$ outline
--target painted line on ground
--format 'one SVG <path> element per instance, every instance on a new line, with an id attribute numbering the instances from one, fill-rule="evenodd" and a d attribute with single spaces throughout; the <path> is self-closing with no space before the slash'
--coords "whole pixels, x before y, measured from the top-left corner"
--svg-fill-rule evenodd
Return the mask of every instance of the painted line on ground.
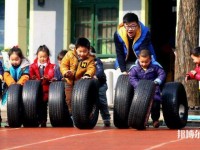
<path id="1" fill-rule="evenodd" d="M 10 150 L 22 148 L 35 145 L 46 143 L 55 141 L 60 140 L 67 138 L 79 136 L 81 136 L 93 134 L 99 133 L 107 131 L 111 131 L 109 130 L 102 130 L 100 131 L 92 132 L 80 134 L 76 134 L 65 136 L 60 137 L 52 139 L 42 141 L 38 142 L 30 143 L 31 144 L 26 144 L 18 146 L 8 148 L 2 149 L 5 150 Z"/>
<path id="2" fill-rule="evenodd" d="M 174 140 L 162 143 L 158 144 L 159 145 L 152 146 L 144 150 L 151 150 L 155 149 L 160 148 L 165 145 L 172 143 L 178 142 L 182 140 L 185 140 L 183 139 L 177 139 L 179 140 Z"/>
<path id="3" fill-rule="evenodd" d="M 6 129 L 0 130 L 0 132 L 3 131 L 10 131 L 20 129 L 22 128 L 8 128 L 10 129 Z"/>

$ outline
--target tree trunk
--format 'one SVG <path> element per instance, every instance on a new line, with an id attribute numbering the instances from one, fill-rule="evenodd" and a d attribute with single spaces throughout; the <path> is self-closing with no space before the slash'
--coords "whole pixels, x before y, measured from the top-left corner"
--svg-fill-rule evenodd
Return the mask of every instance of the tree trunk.
<path id="1" fill-rule="evenodd" d="M 199 90 L 198 81 L 194 80 L 189 80 L 186 84 L 184 80 L 186 73 L 195 68 L 195 65 L 192 60 L 190 56 L 190 50 L 191 50 L 198 46 L 199 32 L 199 6 L 200 0 L 178 0 L 177 7 L 177 20 L 178 18 L 177 27 L 176 46 L 176 50 L 175 71 L 175 81 L 182 82 L 185 87 L 187 95 L 188 101 L 189 106 L 195 106 L 199 105 Z"/>

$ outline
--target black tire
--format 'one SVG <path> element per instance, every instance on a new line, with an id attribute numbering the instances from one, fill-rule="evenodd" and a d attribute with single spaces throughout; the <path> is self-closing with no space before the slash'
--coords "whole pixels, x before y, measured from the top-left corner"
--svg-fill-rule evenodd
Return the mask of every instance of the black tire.
<path id="1" fill-rule="evenodd" d="M 98 92 L 97 81 L 94 79 L 82 79 L 78 81 L 77 82 L 73 88 L 72 97 L 72 114 L 75 126 L 80 129 L 90 129 L 94 128 L 98 120 L 99 111 L 98 104 Z"/>
<path id="2" fill-rule="evenodd" d="M 146 129 L 146 125 L 148 121 L 151 109 L 151 108 L 153 101 L 153 96 L 155 92 L 155 85 L 152 81 L 148 80 L 140 80 L 136 89 L 135 88 L 135 93 L 133 99 L 130 109 L 128 120 L 128 125 L 133 128 L 140 130 Z"/>
<path id="3" fill-rule="evenodd" d="M 134 89 L 132 85 L 130 84 L 128 75 L 120 75 L 118 78 L 115 91 L 114 103 L 113 118 L 114 123 L 115 127 L 120 128 L 128 128 L 128 117 L 130 108 L 134 93 Z"/>
<path id="4" fill-rule="evenodd" d="M 22 86 L 19 84 L 13 84 L 8 88 L 8 89 L 7 93 L 8 91 L 7 108 L 7 115 L 8 123 L 10 127 L 21 127 L 23 118 L 22 113 L 23 115 L 22 106 Z"/>
<path id="5" fill-rule="evenodd" d="M 43 92 L 41 82 L 36 80 L 30 80 L 26 82 L 23 87 L 23 91 L 22 95 L 23 103 L 24 115 L 24 119 L 23 123 L 24 127 L 37 127 L 39 126 L 40 116 L 41 104 L 43 96 Z"/>
<path id="6" fill-rule="evenodd" d="M 187 123 L 188 115 L 188 103 L 185 89 L 181 82 L 170 82 L 165 84 L 162 93 L 162 107 L 164 119 L 166 124 L 168 128 L 173 129 L 180 129 L 185 127 Z"/>
<path id="7" fill-rule="evenodd" d="M 73 127 L 73 123 L 69 113 L 65 98 L 65 83 L 61 81 L 57 82 L 54 82 L 50 84 L 49 91 L 49 114 L 51 125 L 54 127 Z"/>

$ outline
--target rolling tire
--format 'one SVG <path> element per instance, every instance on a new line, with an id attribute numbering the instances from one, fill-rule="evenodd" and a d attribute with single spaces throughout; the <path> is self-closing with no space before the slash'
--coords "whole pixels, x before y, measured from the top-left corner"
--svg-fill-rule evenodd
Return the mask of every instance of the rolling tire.
<path id="1" fill-rule="evenodd" d="M 113 118 L 114 123 L 115 127 L 120 128 L 128 128 L 128 117 L 130 108 L 134 93 L 134 89 L 132 85 L 130 84 L 128 75 L 120 75 L 118 78 L 115 91 L 114 103 Z"/>
<path id="2" fill-rule="evenodd" d="M 152 81 L 148 80 L 140 80 L 136 89 L 135 88 L 135 93 L 133 99 L 130 109 L 128 120 L 128 125 L 133 128 L 140 130 L 146 129 L 146 127 L 149 117 L 151 109 L 151 108 L 153 101 L 153 96 L 155 92 L 155 85 Z"/>
<path id="3" fill-rule="evenodd" d="M 77 128 L 82 129 L 90 129 L 94 128 L 98 120 L 99 111 L 98 104 L 98 92 L 97 81 L 94 79 L 82 79 L 78 81 L 77 82 L 74 86 L 72 94 L 72 114 L 74 123 Z"/>
<path id="4" fill-rule="evenodd" d="M 164 119 L 166 124 L 168 128 L 173 129 L 180 129 L 185 127 L 187 123 L 188 115 L 188 103 L 185 89 L 181 82 L 169 82 L 164 85 L 162 93 L 162 107 Z"/>
<path id="5" fill-rule="evenodd" d="M 54 82 L 50 84 L 49 91 L 49 114 L 51 125 L 54 127 L 73 127 L 73 122 L 70 116 L 66 102 L 65 97 L 65 83 L 61 81 L 57 81 L 59 82 Z"/>
<path id="6" fill-rule="evenodd" d="M 23 118 L 22 101 L 22 86 L 19 84 L 12 84 L 8 89 L 7 93 L 8 91 L 7 108 L 7 116 L 9 127 L 21 127 Z"/>
<path id="7" fill-rule="evenodd" d="M 39 126 L 40 116 L 41 104 L 43 97 L 43 92 L 41 82 L 36 80 L 30 80 L 26 82 L 23 87 L 23 92 L 22 96 L 23 102 L 24 115 L 24 119 L 23 123 L 24 127 L 37 127 Z"/>

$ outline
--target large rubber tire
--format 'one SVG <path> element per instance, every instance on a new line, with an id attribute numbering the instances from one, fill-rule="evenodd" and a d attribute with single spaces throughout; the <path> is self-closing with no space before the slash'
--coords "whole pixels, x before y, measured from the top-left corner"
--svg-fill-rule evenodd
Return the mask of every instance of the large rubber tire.
<path id="1" fill-rule="evenodd" d="M 75 126 L 80 129 L 90 129 L 94 128 L 98 120 L 99 111 L 98 104 L 98 92 L 97 81 L 94 79 L 82 79 L 78 81 L 77 82 L 73 88 L 72 97 L 72 114 Z"/>
<path id="2" fill-rule="evenodd" d="M 43 92 L 41 82 L 36 80 L 29 80 L 24 84 L 23 89 L 22 97 L 23 101 L 24 117 L 24 121 L 23 123 L 24 127 L 38 127 L 39 125 L 40 116 L 41 104 L 43 96 Z"/>
<path id="3" fill-rule="evenodd" d="M 66 102 L 65 97 L 65 83 L 61 81 L 57 81 L 59 82 L 54 82 L 50 84 L 49 91 L 49 114 L 51 125 L 54 127 L 73 127 L 73 122 L 70 116 Z"/>
<path id="4" fill-rule="evenodd" d="M 10 127 L 21 127 L 23 118 L 22 101 L 22 86 L 19 84 L 13 84 L 8 88 L 8 89 L 7 93 L 8 91 L 7 108 L 7 115 L 8 123 Z"/>
<path id="5" fill-rule="evenodd" d="M 132 85 L 130 84 L 129 80 L 129 76 L 127 75 L 120 75 L 118 78 L 115 91 L 114 103 L 113 118 L 114 123 L 115 127 L 120 128 L 128 128 L 128 117 L 130 108 L 134 93 L 134 89 Z"/>
<path id="6" fill-rule="evenodd" d="M 148 121 L 151 109 L 151 108 L 153 101 L 153 96 L 155 92 L 155 85 L 152 81 L 148 80 L 140 80 L 136 89 L 135 88 L 135 92 L 131 106 L 128 119 L 128 125 L 133 128 L 140 130 L 146 129 L 146 125 Z"/>
<path id="7" fill-rule="evenodd" d="M 188 115 L 188 103 L 185 89 L 181 82 L 170 82 L 165 84 L 162 93 L 162 107 L 164 119 L 166 124 L 168 128 L 173 129 L 180 129 L 185 127 L 187 123 Z"/>

